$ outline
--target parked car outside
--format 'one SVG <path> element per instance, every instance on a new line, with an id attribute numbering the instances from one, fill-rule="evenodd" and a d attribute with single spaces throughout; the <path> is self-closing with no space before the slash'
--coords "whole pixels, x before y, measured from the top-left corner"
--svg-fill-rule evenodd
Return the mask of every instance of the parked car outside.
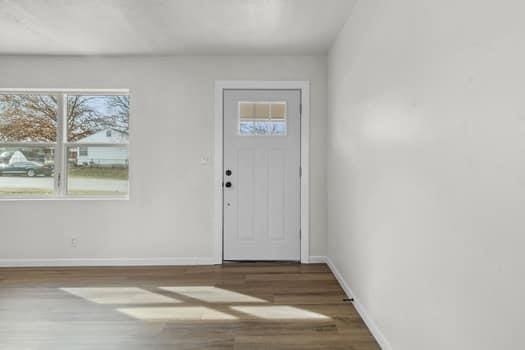
<path id="1" fill-rule="evenodd" d="M 47 176 L 53 176 L 53 164 L 44 164 L 32 161 L 22 161 L 20 162 L 14 162 L 10 164 L 0 164 L 0 176 L 9 175 L 18 175 L 32 177 L 40 175 Z"/>

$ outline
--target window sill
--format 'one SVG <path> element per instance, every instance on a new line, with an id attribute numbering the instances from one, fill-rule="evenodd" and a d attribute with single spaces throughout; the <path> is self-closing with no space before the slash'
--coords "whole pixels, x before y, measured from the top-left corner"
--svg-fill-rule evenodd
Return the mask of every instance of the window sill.
<path id="1" fill-rule="evenodd" d="M 13 201 L 78 201 L 130 201 L 130 195 L 124 195 L 122 196 L 30 196 L 32 197 L 24 196 L 0 196 L 0 202 Z"/>

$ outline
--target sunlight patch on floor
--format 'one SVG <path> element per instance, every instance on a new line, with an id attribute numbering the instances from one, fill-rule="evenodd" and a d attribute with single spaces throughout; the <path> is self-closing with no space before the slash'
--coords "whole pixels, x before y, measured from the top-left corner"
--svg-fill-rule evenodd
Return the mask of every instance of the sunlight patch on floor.
<path id="1" fill-rule="evenodd" d="M 179 294 L 206 302 L 211 303 L 266 303 L 267 301 L 259 298 L 220 288 L 211 286 L 182 286 L 180 287 L 159 287 L 159 289 Z"/>
<path id="2" fill-rule="evenodd" d="M 270 306 L 230 306 L 233 310 L 263 319 L 274 320 L 328 320 L 330 317 L 314 312 L 291 306 L 282 305 L 274 305 Z"/>
<path id="3" fill-rule="evenodd" d="M 77 288 L 60 288 L 61 290 L 82 298 L 97 304 L 164 304 L 168 303 L 170 304 L 179 303 L 180 301 L 176 299 L 148 291 L 141 288 L 133 287 L 81 287 Z"/>
<path id="4" fill-rule="evenodd" d="M 125 308 L 118 308 L 117 311 L 137 319 L 145 321 L 184 321 L 207 320 L 237 320 L 235 316 L 202 306 L 190 306 L 186 307 L 147 307 Z"/>

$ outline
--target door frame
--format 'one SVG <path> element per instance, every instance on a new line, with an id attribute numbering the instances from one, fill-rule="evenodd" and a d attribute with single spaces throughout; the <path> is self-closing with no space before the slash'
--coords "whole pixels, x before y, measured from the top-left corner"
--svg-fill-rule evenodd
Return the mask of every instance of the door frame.
<path id="1" fill-rule="evenodd" d="M 215 84 L 215 117 L 214 134 L 215 138 L 214 159 L 214 217 L 216 256 L 217 264 L 223 264 L 223 219 L 224 215 L 223 200 L 223 164 L 224 148 L 223 125 L 223 95 L 225 90 L 299 90 L 301 107 L 300 126 L 300 164 L 301 168 L 300 187 L 300 263 L 309 263 L 310 204 L 309 177 L 310 109 L 310 81 L 245 81 L 239 80 L 231 81 L 217 80 Z"/>

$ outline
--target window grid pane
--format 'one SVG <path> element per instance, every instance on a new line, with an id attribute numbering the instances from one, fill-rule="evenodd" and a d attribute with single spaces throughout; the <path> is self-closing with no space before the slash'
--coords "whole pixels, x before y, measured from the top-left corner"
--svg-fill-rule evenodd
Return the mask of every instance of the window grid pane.
<path id="1" fill-rule="evenodd" d="M 32 146 L 14 147 L 0 144 L 0 195 L 14 195 L 18 196 L 39 195 L 49 195 L 53 193 L 54 189 L 54 157 L 55 149 L 53 146 L 49 147 L 36 147 Z"/>
<path id="2" fill-rule="evenodd" d="M 241 102 L 239 106 L 240 106 L 240 118 L 243 119 L 253 119 L 253 117 L 255 113 L 255 104 L 253 103 L 245 102 Z"/>
<path id="3" fill-rule="evenodd" d="M 128 143 L 129 119 L 129 100 L 128 96 L 111 95 L 112 96 L 67 95 L 67 141 L 72 142 L 99 143 Z"/>
<path id="4" fill-rule="evenodd" d="M 48 95 L 32 95 L 0 94 L 0 142 L 10 142 L 14 143 L 29 142 L 56 142 L 57 126 L 58 104 L 56 96 Z"/>
<path id="5" fill-rule="evenodd" d="M 270 119 L 270 104 L 268 103 L 256 103 L 255 106 L 255 112 L 254 119 Z"/>
<path id="6" fill-rule="evenodd" d="M 239 102 L 239 135 L 244 136 L 286 136 L 287 132 L 286 117 L 286 102 L 246 102 Z"/>
<path id="7" fill-rule="evenodd" d="M 129 171 L 128 150 L 126 146 L 121 147 L 109 146 L 85 146 L 77 145 L 68 148 L 67 195 L 126 195 L 128 192 L 128 173 Z"/>

